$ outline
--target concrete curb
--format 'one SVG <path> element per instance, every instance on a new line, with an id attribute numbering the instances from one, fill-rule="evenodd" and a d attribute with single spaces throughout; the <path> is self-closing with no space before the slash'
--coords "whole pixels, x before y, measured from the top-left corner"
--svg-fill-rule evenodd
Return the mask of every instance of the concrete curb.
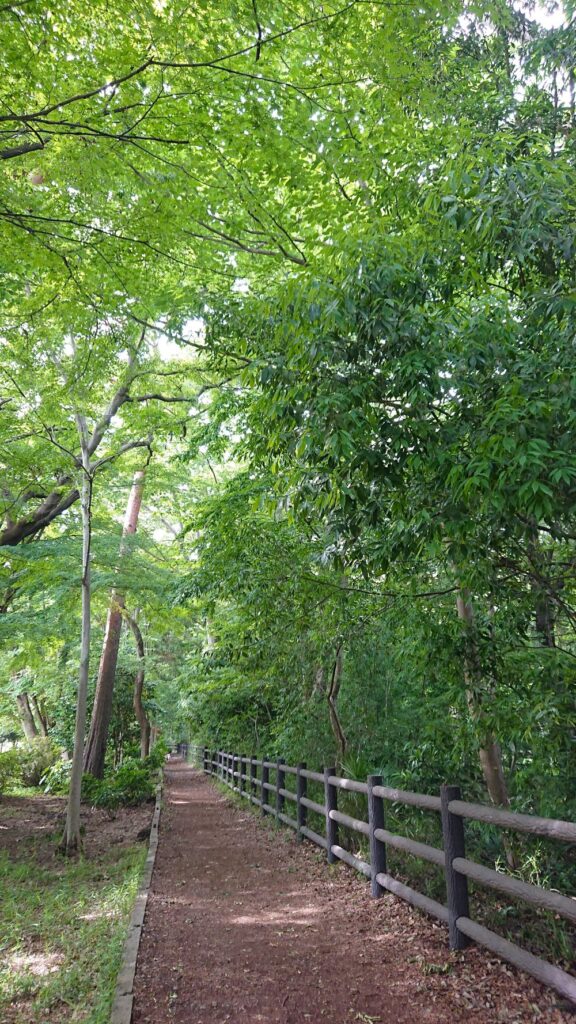
<path id="1" fill-rule="evenodd" d="M 128 928 L 128 932 L 124 945 L 121 965 L 117 980 L 114 1002 L 111 1011 L 110 1024 L 130 1024 L 132 1015 L 133 997 L 133 987 L 137 958 L 146 908 L 158 844 L 158 834 L 161 809 L 163 780 L 161 775 L 156 791 L 156 801 L 151 825 L 149 847 L 140 884 Z"/>

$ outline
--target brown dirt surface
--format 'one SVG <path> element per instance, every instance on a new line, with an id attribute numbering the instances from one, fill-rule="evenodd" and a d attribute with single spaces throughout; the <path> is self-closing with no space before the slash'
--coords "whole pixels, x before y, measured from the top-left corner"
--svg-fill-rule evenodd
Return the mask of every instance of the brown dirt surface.
<path id="1" fill-rule="evenodd" d="M 293 833 L 238 806 L 200 772 L 174 759 L 166 768 L 166 804 L 161 821 L 160 841 L 137 965 L 133 1024 L 330 1024 L 529 1024 L 571 1024 L 576 1018 L 558 1008 L 555 994 L 476 947 L 454 955 L 447 950 L 447 931 L 391 895 L 373 901 L 367 884 L 343 864 L 329 869 L 322 852 L 308 844 L 298 844 Z"/>
<path id="2" fill-rule="evenodd" d="M 8 796 L 0 798 L 0 852 L 6 851 L 10 857 L 16 858 L 24 853 L 33 853 L 38 863 L 53 859 L 56 854 L 56 844 L 43 841 L 52 835 L 57 836 L 64 828 L 66 801 L 64 797 L 38 794 L 30 797 Z M 121 808 L 114 812 L 82 806 L 81 820 L 85 833 L 84 856 L 88 859 L 97 858 L 113 845 L 120 844 L 130 845 L 147 837 L 143 834 L 150 826 L 152 811 L 152 803 L 133 808 Z"/>

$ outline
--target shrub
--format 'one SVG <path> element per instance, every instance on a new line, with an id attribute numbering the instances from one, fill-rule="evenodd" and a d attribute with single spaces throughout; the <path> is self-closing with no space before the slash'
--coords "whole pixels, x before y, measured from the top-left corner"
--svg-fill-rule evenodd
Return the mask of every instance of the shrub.
<path id="1" fill-rule="evenodd" d="M 136 806 L 153 798 L 155 791 L 155 780 L 150 766 L 141 761 L 128 760 L 116 769 L 107 773 L 102 780 L 97 779 L 90 775 L 84 775 L 82 785 L 82 799 L 93 806 L 112 809 L 122 806 Z"/>
<path id="2" fill-rule="evenodd" d="M 38 787 L 45 772 L 60 760 L 60 751 L 50 738 L 38 738 L 22 746 L 17 749 L 20 771 L 19 775 L 21 783 L 25 786 Z"/>
<path id="3" fill-rule="evenodd" d="M 68 793 L 69 788 L 72 763 L 71 759 L 65 760 L 60 758 L 56 763 L 49 767 L 40 780 L 40 784 L 45 793 L 64 795 Z"/>
<path id="4" fill-rule="evenodd" d="M 150 769 L 157 770 L 162 767 L 169 749 L 164 740 L 158 740 L 148 755 L 142 763 L 148 765 Z"/>
<path id="5" fill-rule="evenodd" d="M 0 795 L 6 791 L 20 779 L 20 767 L 18 753 L 18 749 L 14 748 L 13 749 L 0 753 Z"/>

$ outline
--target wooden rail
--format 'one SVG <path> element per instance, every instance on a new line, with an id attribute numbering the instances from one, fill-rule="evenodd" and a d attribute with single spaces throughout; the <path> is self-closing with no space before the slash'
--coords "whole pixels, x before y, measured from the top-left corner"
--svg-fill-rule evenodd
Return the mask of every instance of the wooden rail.
<path id="1" fill-rule="evenodd" d="M 281 759 L 274 761 L 196 747 L 192 749 L 193 756 L 207 774 L 214 776 L 269 815 L 295 830 L 300 841 L 305 838 L 324 849 L 329 863 L 341 860 L 370 879 L 372 896 L 377 897 L 389 891 L 448 925 L 450 949 L 461 949 L 473 940 L 530 974 L 576 1004 L 576 977 L 475 922 L 469 916 L 468 879 L 576 922 L 576 899 L 514 878 L 505 873 L 492 870 L 466 858 L 464 820 L 470 819 L 563 842 L 576 843 L 576 823 L 521 814 L 462 801 L 458 786 L 442 786 L 439 796 L 414 793 L 384 786 L 379 776 L 369 776 L 366 783 L 340 777 L 332 766 L 320 773 L 308 770 L 305 764 L 290 767 Z M 398 881 L 387 873 L 387 847 L 396 848 L 434 864 L 445 872 L 446 904 L 442 904 Z M 385 828 L 385 802 L 397 803 L 441 814 L 443 850 L 394 833 Z M 361 834 L 369 838 L 370 860 L 366 861 L 350 853 L 339 843 L 338 836 L 340 826 Z M 365 795 L 367 800 L 367 819 L 355 818 L 338 810 L 338 795 L 342 791 Z M 309 810 L 324 818 L 324 835 L 307 826 Z M 323 803 L 308 796 L 309 781 L 324 788 Z M 287 778 L 294 778 L 295 789 L 288 787 Z M 182 745 L 181 754 L 188 756 L 188 745 Z M 286 813 L 287 800 L 294 815 Z M 275 772 L 275 782 L 270 782 L 270 771 Z"/>

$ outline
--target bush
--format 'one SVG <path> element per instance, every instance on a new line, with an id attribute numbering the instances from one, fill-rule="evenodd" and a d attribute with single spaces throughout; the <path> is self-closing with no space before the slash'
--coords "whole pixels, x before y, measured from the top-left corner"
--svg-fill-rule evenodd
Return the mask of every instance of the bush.
<path id="1" fill-rule="evenodd" d="M 20 771 L 20 781 L 25 786 L 38 787 L 45 773 L 60 760 L 60 751 L 50 738 L 38 738 L 17 749 Z"/>
<path id="2" fill-rule="evenodd" d="M 50 793 L 60 795 L 67 795 L 69 788 L 72 763 L 71 759 L 65 760 L 61 758 L 56 763 L 49 767 L 40 780 L 40 784 L 45 793 Z"/>
<path id="3" fill-rule="evenodd" d="M 169 749 L 164 740 L 158 740 L 148 755 L 142 763 L 148 765 L 150 769 L 157 770 L 162 767 Z"/>
<path id="4" fill-rule="evenodd" d="M 155 790 L 155 779 L 150 766 L 141 761 L 127 760 L 116 769 L 106 774 L 102 780 L 97 779 L 90 775 L 84 775 L 82 785 L 82 800 L 94 806 L 112 809 L 122 806 L 136 806 L 154 798 Z"/>
<path id="5" fill-rule="evenodd" d="M 18 753 L 18 749 L 14 748 L 13 749 L 0 753 L 0 795 L 5 792 L 18 782 L 20 777 L 20 767 Z"/>

